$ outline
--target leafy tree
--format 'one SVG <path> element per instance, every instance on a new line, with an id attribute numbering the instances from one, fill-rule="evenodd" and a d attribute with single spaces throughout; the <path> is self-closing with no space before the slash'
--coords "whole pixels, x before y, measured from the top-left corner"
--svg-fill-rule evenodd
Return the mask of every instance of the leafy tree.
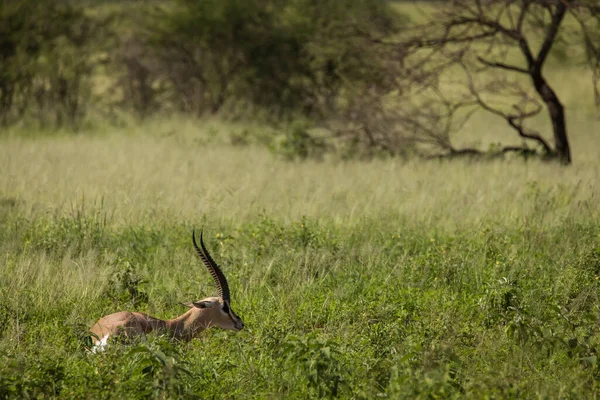
<path id="1" fill-rule="evenodd" d="M 0 3 L 0 123 L 7 125 L 18 121 L 25 117 L 32 117 L 45 124 L 51 115 L 55 124 L 76 123 L 83 115 L 83 100 L 89 96 L 91 90 L 90 77 L 99 60 L 93 56 L 97 50 L 96 46 L 106 38 L 105 31 L 106 21 L 88 17 L 80 7 L 56 0 L 25 0 L 21 1 L 4 1 Z"/>
<path id="2" fill-rule="evenodd" d="M 284 1 L 280 0 L 261 1 L 257 0 L 178 0 L 175 7 L 159 9 L 150 20 L 148 40 L 164 74 L 163 78 L 172 88 L 172 100 L 181 109 L 199 113 L 220 111 L 227 102 L 239 104 L 244 103 L 269 109 L 271 113 L 282 116 L 294 111 L 320 118 L 340 105 L 347 82 L 354 84 L 370 82 L 374 84 L 383 78 L 378 75 L 377 59 L 365 40 L 355 30 L 356 23 L 373 32 L 391 31 L 399 20 L 384 4 L 376 0 L 329 0 L 318 2 L 307 0 Z"/>

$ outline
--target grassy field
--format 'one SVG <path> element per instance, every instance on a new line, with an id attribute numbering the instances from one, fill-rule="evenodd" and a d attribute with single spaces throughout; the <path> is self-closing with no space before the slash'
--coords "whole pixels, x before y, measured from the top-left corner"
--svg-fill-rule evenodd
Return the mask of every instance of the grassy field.
<path id="1" fill-rule="evenodd" d="M 589 74 L 576 66 L 562 66 L 554 59 L 548 73 L 566 107 L 574 164 L 567 168 L 534 160 L 438 161 L 387 159 L 344 161 L 331 157 L 321 161 L 287 162 L 264 147 L 235 140 L 246 131 L 259 136 L 265 127 L 212 120 L 158 119 L 117 128 L 106 125 L 78 133 L 42 133 L 15 128 L 0 135 L 0 398 L 175 398 L 296 399 L 331 397 L 364 399 L 469 398 L 600 398 L 600 389 L 600 197 L 600 123 L 592 102 Z M 178 343 L 156 334 L 129 346 L 114 344 L 101 354 L 89 354 L 89 329 L 100 316 L 120 310 L 137 310 L 168 319 L 186 311 L 179 303 L 216 295 L 212 280 L 195 255 L 191 243 L 191 229 L 203 229 L 208 248 L 229 277 L 234 310 L 242 317 L 247 328 L 237 333 L 213 329 L 191 343 Z M 478 113 L 455 139 L 455 145 L 520 144 L 506 123 Z M 548 136 L 548 120 L 538 119 L 538 128 Z"/>
<path id="2" fill-rule="evenodd" d="M 591 118 L 581 120 L 573 137 L 576 164 L 569 168 L 537 162 L 499 161 L 478 163 L 375 160 L 368 162 L 284 162 L 263 148 L 228 145 L 228 136 L 244 127 L 216 122 L 159 121 L 102 134 L 64 135 L 26 138 L 7 134 L 0 141 L 0 398 L 78 397 L 83 398 L 305 398 L 309 397 L 386 398 L 595 398 L 600 394 L 600 374 L 596 353 L 599 348 L 600 202 L 598 139 Z M 178 303 L 216 294 L 210 278 L 192 252 L 191 229 L 204 229 L 209 247 L 229 276 L 234 306 L 247 328 L 237 334 L 214 329 L 189 344 L 173 343 L 158 335 L 132 346 L 114 345 L 104 354 L 90 355 L 85 351 L 87 330 L 100 315 L 131 308 L 168 319 L 185 311 Z"/>

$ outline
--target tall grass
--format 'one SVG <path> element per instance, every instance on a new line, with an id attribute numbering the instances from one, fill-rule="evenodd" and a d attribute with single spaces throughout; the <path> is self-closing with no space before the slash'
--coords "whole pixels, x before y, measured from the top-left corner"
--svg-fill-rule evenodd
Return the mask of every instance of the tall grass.
<path id="1" fill-rule="evenodd" d="M 243 127 L 213 122 L 201 127 L 173 119 L 106 134 L 28 138 L 5 136 L 0 147 L 0 328 L 0 397 L 36 397 L 295 398 L 320 397 L 371 398 L 379 395 L 394 398 L 441 397 L 594 397 L 598 395 L 598 278 L 600 274 L 599 169 L 594 144 L 597 139 L 588 118 L 573 135 L 578 162 L 568 169 L 535 161 L 456 162 L 381 160 L 366 162 L 285 162 L 261 147 L 228 145 L 228 136 Z M 206 230 L 209 246 L 229 277 L 236 311 L 244 318 L 247 328 L 238 334 L 214 330 L 189 344 L 173 343 L 157 335 L 127 348 L 116 344 L 104 354 L 90 355 L 85 351 L 87 330 L 101 315 L 123 309 L 135 309 L 168 319 L 184 311 L 176 304 L 214 294 L 210 279 L 192 253 L 190 235 L 193 228 Z"/>
<path id="2" fill-rule="evenodd" d="M 116 134 L 108 137 L 65 137 L 34 140 L 12 139 L 4 140 L 1 150 L 3 176 L 0 182 L 6 201 L 14 201 L 21 211 L 33 216 L 67 214 L 100 208 L 111 224 L 127 224 L 152 221 L 157 222 L 175 219 L 196 220 L 205 215 L 211 219 L 247 222 L 262 213 L 286 221 L 296 220 L 302 216 L 330 219 L 338 223 L 359 224 L 364 217 L 376 218 L 384 214 L 403 216 L 417 224 L 430 222 L 439 227 L 447 225 L 472 226 L 487 220 L 507 225 L 532 213 L 550 195 L 564 199 L 545 210 L 550 223 L 561 223 L 560 217 L 581 213 L 580 202 L 590 202 L 598 196 L 598 163 L 591 161 L 594 146 L 589 146 L 590 159 L 566 169 L 554 165 L 535 162 L 488 162 L 484 163 L 375 160 L 368 162 L 319 162 L 287 163 L 260 148 L 239 148 L 205 144 L 191 135 L 161 137 L 140 135 L 130 136 Z"/>

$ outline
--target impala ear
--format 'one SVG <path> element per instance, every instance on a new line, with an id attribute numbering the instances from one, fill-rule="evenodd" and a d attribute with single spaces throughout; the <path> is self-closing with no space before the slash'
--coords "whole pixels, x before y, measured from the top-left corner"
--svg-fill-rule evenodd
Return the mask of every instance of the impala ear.
<path id="1" fill-rule="evenodd" d="M 207 301 L 203 300 L 205 301 L 194 301 L 182 303 L 181 304 L 189 308 L 193 308 L 194 307 L 203 309 L 204 308 L 212 308 L 215 304 L 215 302 L 211 301 Z"/>
<path id="2" fill-rule="evenodd" d="M 214 306 L 214 302 L 208 301 L 195 301 L 191 303 L 194 305 L 192 306 L 203 309 L 204 308 L 211 308 Z"/>

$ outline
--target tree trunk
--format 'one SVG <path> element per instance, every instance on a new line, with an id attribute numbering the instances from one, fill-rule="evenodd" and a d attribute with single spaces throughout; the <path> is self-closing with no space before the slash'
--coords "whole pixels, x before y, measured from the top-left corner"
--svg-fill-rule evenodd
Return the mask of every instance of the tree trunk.
<path id="1" fill-rule="evenodd" d="M 535 72 L 532 76 L 533 83 L 538 93 L 546 105 L 552 122 L 556 154 L 562 164 L 569 165 L 572 161 L 570 148 L 567 135 L 565 111 L 563 106 L 553 89 L 548 84 L 542 75 L 540 70 Z"/>
<path id="2" fill-rule="evenodd" d="M 527 44 L 521 43 L 521 47 L 526 57 L 529 61 L 529 67 L 532 80 L 536 90 L 546 105 L 552 122 L 555 146 L 555 153 L 561 163 L 568 165 L 572 163 L 570 148 L 567 135 L 564 107 L 554 91 L 547 82 L 542 73 L 542 69 L 548 55 L 557 36 L 559 27 L 564 19 L 567 9 L 567 2 L 562 1 L 557 4 L 555 12 L 551 13 L 552 17 L 551 23 L 548 27 L 546 35 L 538 54 L 537 58 L 533 58 Z"/>

